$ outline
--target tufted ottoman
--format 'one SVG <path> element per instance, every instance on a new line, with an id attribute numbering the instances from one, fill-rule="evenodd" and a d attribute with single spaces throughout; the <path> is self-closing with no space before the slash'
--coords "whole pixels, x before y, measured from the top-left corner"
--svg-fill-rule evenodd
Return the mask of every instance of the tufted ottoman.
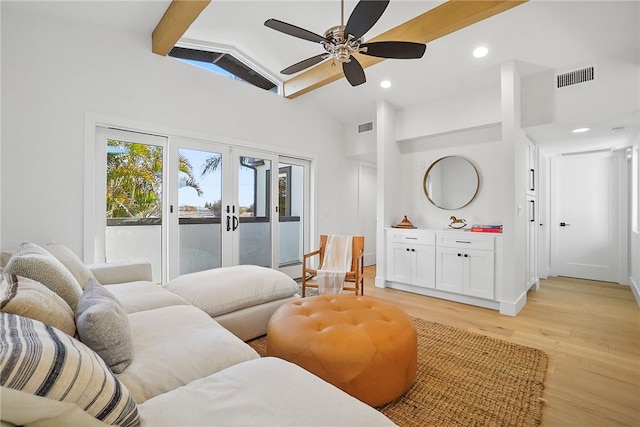
<path id="1" fill-rule="evenodd" d="M 407 391 L 415 378 L 417 366 L 417 333 L 409 316 L 398 307 L 368 297 L 349 295 L 321 295 L 290 302 L 281 306 L 270 319 L 267 330 L 267 355 L 279 357 L 299 365 L 362 401 L 374 407 L 387 403 L 399 397 Z"/>

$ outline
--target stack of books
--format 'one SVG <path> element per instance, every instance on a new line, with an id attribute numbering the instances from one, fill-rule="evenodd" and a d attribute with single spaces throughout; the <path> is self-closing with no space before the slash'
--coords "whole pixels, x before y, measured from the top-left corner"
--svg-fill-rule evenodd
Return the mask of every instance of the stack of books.
<path id="1" fill-rule="evenodd" d="M 477 224 L 473 224 L 470 229 L 470 231 L 475 232 L 483 232 L 498 233 L 502 233 L 503 230 L 502 225 L 491 225 Z"/>

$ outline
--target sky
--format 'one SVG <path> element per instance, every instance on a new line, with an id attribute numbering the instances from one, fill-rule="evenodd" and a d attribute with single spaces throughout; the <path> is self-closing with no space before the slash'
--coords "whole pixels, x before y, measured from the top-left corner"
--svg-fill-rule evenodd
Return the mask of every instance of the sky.
<path id="1" fill-rule="evenodd" d="M 179 188 L 179 205 L 202 206 L 207 202 L 212 203 L 221 199 L 222 175 L 221 170 L 226 165 L 221 165 L 217 170 L 204 176 L 201 176 L 202 166 L 206 159 L 217 153 L 187 149 L 180 149 L 180 154 L 184 155 L 188 160 L 192 167 L 194 176 L 203 192 L 202 196 L 198 196 L 194 188 L 187 187 Z M 239 202 L 240 206 L 250 206 L 253 202 L 253 171 L 247 168 L 241 167 L 239 171 Z"/>

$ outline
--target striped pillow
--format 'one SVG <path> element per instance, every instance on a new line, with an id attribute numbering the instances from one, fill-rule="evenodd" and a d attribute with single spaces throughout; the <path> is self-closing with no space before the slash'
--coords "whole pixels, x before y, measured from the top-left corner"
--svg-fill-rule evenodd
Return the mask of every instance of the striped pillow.
<path id="1" fill-rule="evenodd" d="M 46 398 L 51 403 L 68 408 L 70 403 L 94 418 L 108 424 L 132 427 L 140 424 L 137 405 L 127 389 L 113 374 L 97 354 L 80 342 L 42 322 L 12 314 L 0 313 L 0 383 L 2 387 Z M 24 404 L 12 406 L 3 400 L 2 405 L 2 419 L 16 424 L 26 424 L 42 421 L 43 414 L 24 410 Z M 70 424 L 72 419 L 63 420 L 58 416 L 54 423 Z M 63 412 L 52 406 L 51 414 Z"/>

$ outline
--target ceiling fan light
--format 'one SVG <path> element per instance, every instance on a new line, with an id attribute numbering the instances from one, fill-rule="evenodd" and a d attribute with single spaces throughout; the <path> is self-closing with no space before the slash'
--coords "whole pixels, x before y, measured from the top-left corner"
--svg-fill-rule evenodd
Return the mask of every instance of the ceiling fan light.
<path id="1" fill-rule="evenodd" d="M 477 58 L 481 58 L 487 55 L 488 53 L 488 49 L 484 46 L 478 46 L 473 52 L 473 56 Z"/>
<path id="2" fill-rule="evenodd" d="M 391 87 L 392 85 L 391 81 L 387 80 L 384 80 L 380 82 L 380 85 L 381 87 L 386 89 Z"/>

